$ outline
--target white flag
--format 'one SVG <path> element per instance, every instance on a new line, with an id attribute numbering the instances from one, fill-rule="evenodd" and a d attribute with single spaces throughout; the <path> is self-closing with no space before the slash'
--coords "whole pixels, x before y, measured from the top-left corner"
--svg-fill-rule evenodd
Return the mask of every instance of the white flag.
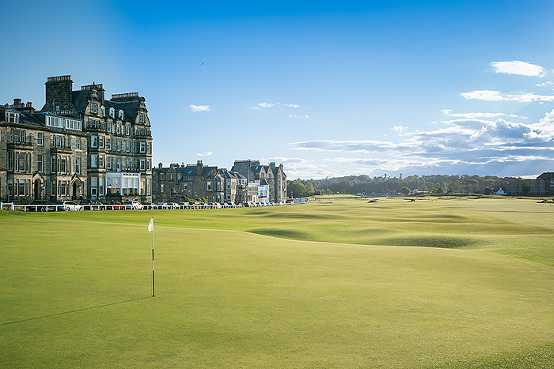
<path id="1" fill-rule="evenodd" d="M 152 217 L 149 223 L 148 227 L 148 231 L 151 232 L 152 232 L 154 228 L 153 221 L 153 217 Z"/>

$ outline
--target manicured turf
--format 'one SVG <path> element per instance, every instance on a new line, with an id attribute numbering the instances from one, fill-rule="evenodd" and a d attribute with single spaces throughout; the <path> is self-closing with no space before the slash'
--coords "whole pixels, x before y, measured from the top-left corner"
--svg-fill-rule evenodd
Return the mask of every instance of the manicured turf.
<path id="1" fill-rule="evenodd" d="M 363 200 L 320 201 L 305 205 L 269 208 L 37 214 L 0 213 L 2 263 L 0 270 L 0 367 L 265 367 L 413 367 L 462 368 L 549 367 L 554 355 L 554 207 L 528 200 L 421 200 L 385 199 L 373 204 Z M 156 266 L 156 298 L 151 298 L 151 236 L 146 227 L 151 216 L 155 218 Z"/>

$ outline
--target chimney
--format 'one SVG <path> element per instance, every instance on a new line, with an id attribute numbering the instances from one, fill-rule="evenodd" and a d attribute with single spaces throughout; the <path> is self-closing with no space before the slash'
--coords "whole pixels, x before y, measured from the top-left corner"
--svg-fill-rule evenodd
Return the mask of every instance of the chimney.
<path id="1" fill-rule="evenodd" d="M 158 164 L 158 168 L 161 169 L 163 168 L 163 166 L 161 162 Z"/>
<path id="2" fill-rule="evenodd" d="M 52 110 L 56 111 L 56 105 L 60 107 L 59 110 L 71 110 L 72 105 L 72 82 L 70 74 L 62 76 L 48 77 L 46 84 L 46 104 L 52 104 Z"/>

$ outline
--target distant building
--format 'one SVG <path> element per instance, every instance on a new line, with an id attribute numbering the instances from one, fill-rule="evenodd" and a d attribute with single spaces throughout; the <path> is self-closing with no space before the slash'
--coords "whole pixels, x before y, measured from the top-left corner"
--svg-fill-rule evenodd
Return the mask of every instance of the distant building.
<path id="1" fill-rule="evenodd" d="M 219 168 L 215 166 L 205 166 L 201 161 L 197 161 L 197 165 L 172 164 L 168 167 L 164 168 L 160 162 L 158 167 L 153 169 L 153 200 L 156 202 L 180 202 L 184 201 L 185 197 L 192 200 L 199 198 L 204 198 L 209 202 L 243 202 L 246 198 L 247 183 L 246 178 L 239 174 L 228 170 L 224 168 Z"/>
<path id="2" fill-rule="evenodd" d="M 267 184 L 268 196 L 268 202 L 286 202 L 287 184 L 287 178 L 282 165 L 276 166 L 275 162 L 272 162 L 268 165 L 261 165 L 259 160 L 236 160 L 232 168 L 232 171 L 237 172 L 244 176 L 248 181 L 248 183 L 265 180 L 265 184 L 258 182 L 262 187 Z"/>

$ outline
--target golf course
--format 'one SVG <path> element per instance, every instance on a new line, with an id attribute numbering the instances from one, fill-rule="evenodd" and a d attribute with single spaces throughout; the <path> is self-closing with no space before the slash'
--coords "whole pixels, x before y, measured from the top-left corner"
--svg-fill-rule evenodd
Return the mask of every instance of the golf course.
<path id="1" fill-rule="evenodd" d="M 552 368 L 554 360 L 554 203 L 531 199 L 499 198 L 421 198 L 337 199 L 325 198 L 302 205 L 255 208 L 184 210 L 104 211 L 29 213 L 0 211 L 1 245 L 0 283 L 0 368 Z M 155 246 L 155 297 L 152 297 L 152 239 Z M 154 233 L 148 232 L 148 222 L 154 217 Z"/>

